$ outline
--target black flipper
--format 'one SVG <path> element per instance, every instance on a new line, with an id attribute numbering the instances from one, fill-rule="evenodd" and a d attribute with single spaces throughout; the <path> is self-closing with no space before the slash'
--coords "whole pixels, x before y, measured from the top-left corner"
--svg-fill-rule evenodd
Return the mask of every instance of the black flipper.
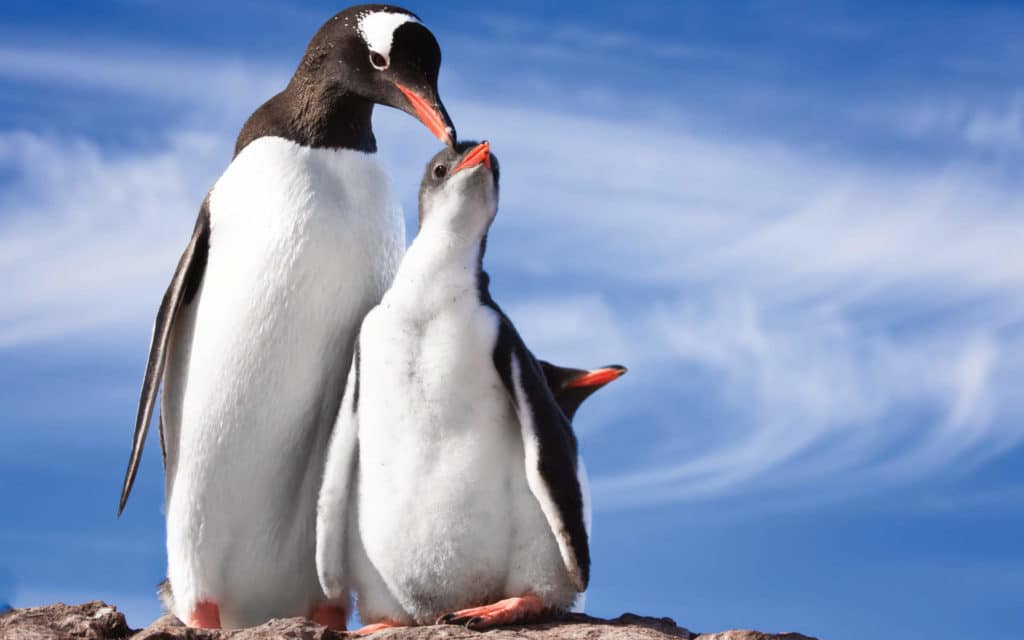
<path id="1" fill-rule="evenodd" d="M 577 473 L 577 442 L 570 423 L 556 401 L 538 362 L 528 349 L 512 324 L 488 295 L 483 301 L 498 313 L 500 320 L 499 334 L 493 357 L 494 363 L 515 407 L 522 431 L 527 468 L 527 478 L 531 490 L 537 499 L 554 534 L 569 575 L 578 591 L 585 592 L 589 579 L 590 560 L 588 535 L 585 527 L 583 499 Z"/>
<path id="2" fill-rule="evenodd" d="M 118 509 L 118 517 L 122 513 L 131 490 L 138 469 L 154 406 L 166 362 L 167 350 L 175 319 L 181 306 L 192 301 L 202 281 L 208 257 L 210 228 L 208 198 L 202 206 L 190 241 L 180 259 L 157 313 L 150 345 L 149 356 L 141 391 L 131 453 L 124 481 Z M 161 435 L 162 448 L 166 446 Z"/>

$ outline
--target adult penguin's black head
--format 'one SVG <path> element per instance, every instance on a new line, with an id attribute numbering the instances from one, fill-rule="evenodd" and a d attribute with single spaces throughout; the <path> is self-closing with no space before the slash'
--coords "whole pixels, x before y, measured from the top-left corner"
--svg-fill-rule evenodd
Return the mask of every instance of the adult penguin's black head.
<path id="1" fill-rule="evenodd" d="M 457 139 L 454 126 L 440 98 L 437 85 L 442 52 L 432 32 L 410 11 L 391 5 L 358 5 L 344 10 L 325 22 L 312 38 L 287 88 L 254 113 L 243 129 L 236 145 L 236 153 L 254 139 L 268 135 L 285 137 L 308 146 L 346 147 L 367 151 L 376 150 L 370 119 L 374 103 L 391 106 L 415 116 L 441 141 L 451 147 Z"/>

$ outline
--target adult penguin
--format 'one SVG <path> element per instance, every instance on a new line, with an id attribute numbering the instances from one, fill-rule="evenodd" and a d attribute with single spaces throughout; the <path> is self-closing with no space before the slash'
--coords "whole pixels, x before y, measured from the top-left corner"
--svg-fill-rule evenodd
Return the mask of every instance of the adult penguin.
<path id="1" fill-rule="evenodd" d="M 328 440 L 335 420 L 359 323 L 391 283 L 404 249 L 404 223 L 386 174 L 376 159 L 371 117 L 375 103 L 391 106 L 415 115 L 442 141 L 451 145 L 456 133 L 436 90 L 442 53 L 433 35 L 412 12 L 389 5 L 365 5 L 348 8 L 327 21 L 314 35 L 288 86 L 252 113 L 238 136 L 233 160 L 205 197 L 192 235 L 157 312 L 119 511 L 124 509 L 138 466 L 158 387 L 163 383 L 160 428 L 166 479 L 168 578 L 174 614 L 194 627 L 244 627 L 272 618 L 306 615 L 331 626 L 344 628 L 348 597 L 324 598 L 315 571 L 315 505 Z"/>

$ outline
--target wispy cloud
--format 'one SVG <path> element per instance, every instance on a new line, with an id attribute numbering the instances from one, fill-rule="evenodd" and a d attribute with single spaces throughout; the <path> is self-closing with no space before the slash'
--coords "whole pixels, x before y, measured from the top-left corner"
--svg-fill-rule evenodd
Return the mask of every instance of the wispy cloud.
<path id="1" fill-rule="evenodd" d="M 910 103 L 862 105 L 855 108 L 852 116 L 855 121 L 887 129 L 905 138 L 915 140 L 933 140 L 964 145 L 968 148 L 983 151 L 1016 153 L 1024 149 L 1024 88 L 1018 87 L 1008 94 L 979 103 L 966 100 L 962 97 L 924 100 Z"/>
<path id="2" fill-rule="evenodd" d="M 1020 91 L 1012 97 L 1008 106 L 1001 110 L 984 109 L 972 114 L 966 125 L 964 133 L 967 140 L 972 143 L 985 146 L 1019 148 L 1024 147 L 1024 91 Z"/>
<path id="3" fill-rule="evenodd" d="M 189 218 L 193 219 L 218 164 L 223 163 L 232 139 L 204 133 L 169 134 L 164 147 L 155 152 L 111 153 L 83 140 L 58 139 L 25 132 L 0 132 L 0 168 L 14 178 L 0 204 L 0 277 L 5 283 L 6 301 L 0 312 L 0 346 L 34 341 L 73 331 L 125 325 L 149 314 L 159 299 L 189 230 Z"/>
<path id="4" fill-rule="evenodd" d="M 604 57 L 615 57 L 629 61 L 656 59 L 660 62 L 670 62 L 687 59 L 729 56 L 728 52 L 704 45 L 683 43 L 642 36 L 631 31 L 599 29 L 579 23 L 554 22 L 514 19 L 505 14 L 495 13 L 481 17 L 480 24 L 487 34 L 487 38 L 464 36 L 458 41 L 476 46 L 486 46 L 491 56 L 496 48 L 513 55 L 540 58 L 564 64 L 568 61 L 597 63 Z"/>
<path id="5" fill-rule="evenodd" d="M 510 310 L 535 350 L 555 359 L 588 365 L 625 359 L 632 372 L 604 403 L 627 403 L 617 408 L 622 459 L 636 461 L 600 470 L 592 483 L 603 507 L 635 505 L 793 488 L 823 497 L 917 480 L 941 471 L 948 475 L 953 464 L 959 473 L 1023 441 L 1020 406 L 1008 406 L 1015 368 L 1000 361 L 1000 348 L 1019 353 L 1020 340 L 1001 346 L 992 335 L 971 328 L 894 337 L 867 330 L 841 315 L 810 304 L 781 313 L 734 289 L 711 295 L 691 294 L 671 303 L 660 301 L 613 310 L 610 305 L 587 297 L 513 305 Z M 712 392 L 707 398 L 681 395 L 680 386 L 697 380 Z M 647 411 L 651 402 L 662 405 L 662 411 Z M 590 431 L 582 424 L 585 446 Z"/>
<path id="6" fill-rule="evenodd" d="M 241 106 L 259 104 L 282 87 L 291 71 L 286 65 L 256 64 L 229 57 L 211 58 L 177 50 L 134 49 L 130 48 L 78 50 L 32 46 L 0 45 L 0 76 L 36 84 L 53 85 L 65 88 L 86 88 L 103 90 L 113 95 L 127 95 L 188 104 L 194 108 L 201 108 L 204 115 L 225 109 L 233 112 Z"/>

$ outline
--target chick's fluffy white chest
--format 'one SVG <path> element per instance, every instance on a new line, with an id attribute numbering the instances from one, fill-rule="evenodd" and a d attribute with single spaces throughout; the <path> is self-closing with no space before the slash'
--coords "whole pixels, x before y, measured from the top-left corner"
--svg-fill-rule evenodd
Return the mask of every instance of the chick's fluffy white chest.
<path id="1" fill-rule="evenodd" d="M 483 603 L 529 591 L 558 591 L 563 600 L 575 594 L 565 576 L 554 537 L 527 482 L 521 429 L 511 399 L 494 365 L 493 356 L 499 328 L 498 313 L 478 301 L 474 268 L 451 267 L 418 278 L 414 269 L 418 259 L 414 243 L 392 289 L 364 321 L 360 337 L 356 503 L 348 537 L 353 584 L 364 616 L 431 624 L 438 615 L 473 602 Z"/>

